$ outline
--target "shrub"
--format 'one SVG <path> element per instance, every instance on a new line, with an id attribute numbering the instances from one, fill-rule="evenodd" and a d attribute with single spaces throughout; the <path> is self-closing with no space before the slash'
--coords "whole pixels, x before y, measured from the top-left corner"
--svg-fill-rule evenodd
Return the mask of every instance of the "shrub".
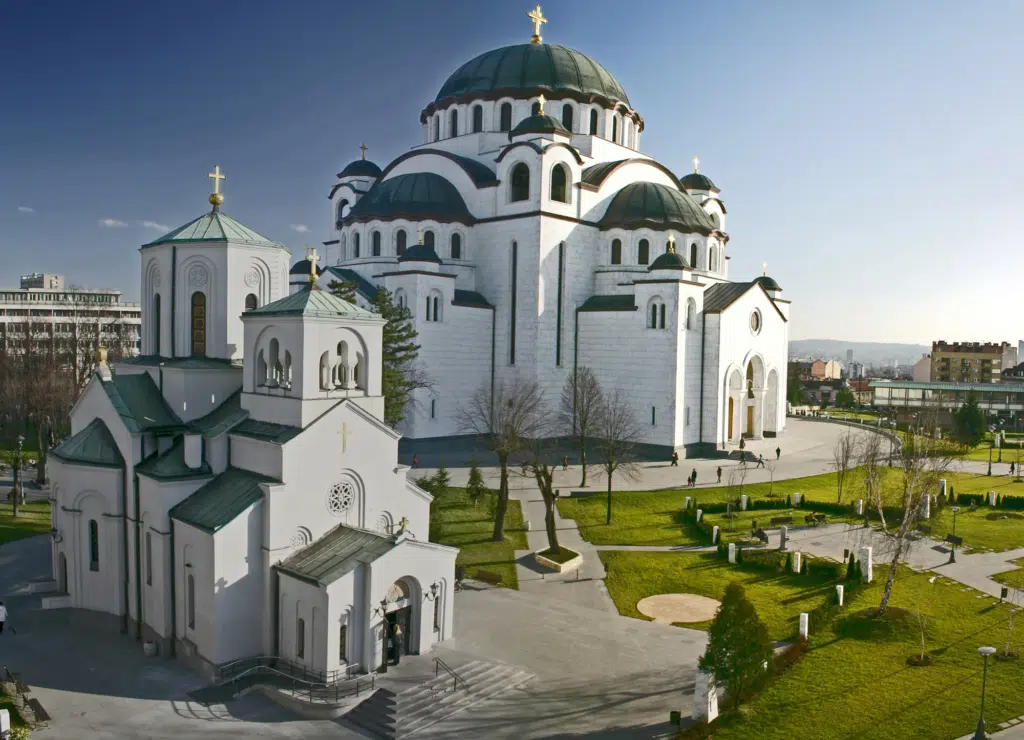
<path id="1" fill-rule="evenodd" d="M 971 505 L 980 506 L 984 504 L 985 496 L 982 494 L 974 494 L 960 493 L 957 498 L 958 504 L 962 506 L 969 506 Z"/>
<path id="2" fill-rule="evenodd" d="M 451 480 L 450 476 L 442 460 L 433 480 L 434 490 L 431 492 L 436 496 L 442 496 L 446 494 L 450 486 Z"/>
<path id="3" fill-rule="evenodd" d="M 785 500 L 786 504 L 786 508 L 790 508 L 792 507 L 791 502 L 791 497 L 788 493 Z"/>
<path id="4" fill-rule="evenodd" d="M 804 562 L 807 574 L 814 577 L 837 581 L 842 579 L 844 574 L 844 564 L 832 560 L 827 558 L 816 558 L 812 559 L 808 558 Z"/>
<path id="5" fill-rule="evenodd" d="M 792 554 L 787 552 L 784 568 L 786 572 L 792 571 L 792 567 L 793 563 Z"/>
<path id="6" fill-rule="evenodd" d="M 743 548 L 737 548 L 736 553 L 736 565 L 743 565 L 744 563 Z"/>
<path id="7" fill-rule="evenodd" d="M 724 544 L 720 542 L 717 546 L 717 555 L 719 559 L 727 559 L 728 555 L 728 547 Z"/>
<path id="8" fill-rule="evenodd" d="M 848 560 L 846 572 L 846 580 L 851 581 L 855 578 L 856 570 L 856 561 L 853 553 L 851 552 Z"/>
<path id="9" fill-rule="evenodd" d="M 773 550 L 751 550 L 743 556 L 743 564 L 747 569 L 765 570 L 773 572 L 777 572 L 782 564 L 782 556 L 781 552 Z"/>
<path id="10" fill-rule="evenodd" d="M 483 478 L 475 458 L 470 460 L 470 470 L 466 488 L 475 506 L 478 504 L 480 498 L 486 490 Z"/>
<path id="11" fill-rule="evenodd" d="M 718 611 L 708 631 L 708 643 L 706 653 L 698 660 L 701 670 L 710 671 L 718 681 L 727 683 L 727 696 L 736 708 L 745 697 L 765 680 L 765 674 L 762 665 L 773 658 L 773 643 L 763 622 L 758 616 L 753 604 L 746 598 L 744 590 L 738 583 L 733 582 L 727 585 Z"/>
<path id="12" fill-rule="evenodd" d="M 808 650 L 807 640 L 803 638 L 798 637 L 796 641 L 775 654 L 773 660 L 773 672 L 780 673 L 790 668 L 801 660 Z"/>
<path id="13" fill-rule="evenodd" d="M 1001 501 L 1002 508 L 1012 510 L 1024 510 L 1024 496 L 1003 495 Z"/>
<path id="14" fill-rule="evenodd" d="M 418 478 L 414 481 L 417 486 L 423 490 L 433 495 L 436 495 L 434 490 L 435 480 L 433 476 L 425 476 Z"/>
<path id="15" fill-rule="evenodd" d="M 801 565 L 800 574 L 806 576 L 809 572 L 809 563 L 810 559 L 806 557 L 802 557 L 801 561 Z"/>

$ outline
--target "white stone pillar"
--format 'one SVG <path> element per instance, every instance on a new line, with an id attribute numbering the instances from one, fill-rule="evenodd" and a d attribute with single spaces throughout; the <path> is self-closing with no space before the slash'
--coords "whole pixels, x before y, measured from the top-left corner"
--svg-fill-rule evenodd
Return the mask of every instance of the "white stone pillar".
<path id="1" fill-rule="evenodd" d="M 947 492 L 947 480 L 943 478 L 939 480 L 938 487 L 938 495 L 945 497 Z"/>
<path id="2" fill-rule="evenodd" d="M 836 584 L 837 604 L 838 606 L 842 607 L 844 603 L 844 585 L 838 584 L 837 586 Z"/>
<path id="3" fill-rule="evenodd" d="M 857 499 L 855 502 L 855 511 L 857 516 L 863 516 L 864 512 L 864 499 Z"/>
<path id="4" fill-rule="evenodd" d="M 712 544 L 717 544 L 719 539 L 719 526 L 714 524 L 712 534 Z"/>
<path id="5" fill-rule="evenodd" d="M 870 546 L 865 546 L 861 548 L 860 563 L 864 583 L 871 583 L 873 580 L 873 548 Z"/>
<path id="6" fill-rule="evenodd" d="M 800 613 L 799 618 L 799 638 L 807 639 L 809 635 L 809 613 Z"/>
<path id="7" fill-rule="evenodd" d="M 689 509 L 691 504 L 692 499 L 690 496 L 686 496 L 684 502 L 684 509 Z"/>
<path id="8" fill-rule="evenodd" d="M 787 549 L 788 535 L 788 526 L 781 526 L 780 531 L 780 550 L 784 551 Z"/>
<path id="9" fill-rule="evenodd" d="M 700 522 L 702 520 L 703 514 L 703 510 L 701 509 L 697 509 L 696 512 L 696 522 Z"/>
<path id="10" fill-rule="evenodd" d="M 802 554 L 801 552 L 794 552 L 792 559 L 792 568 L 794 573 L 799 573 L 801 568 Z"/>
<path id="11" fill-rule="evenodd" d="M 718 717 L 718 704 L 717 689 L 714 678 L 708 672 L 698 671 L 696 676 L 692 715 L 694 721 L 700 723 L 709 723 Z"/>
<path id="12" fill-rule="evenodd" d="M 728 546 L 728 561 L 731 565 L 736 563 L 736 547 L 735 543 L 730 543 Z"/>
<path id="13" fill-rule="evenodd" d="M 744 512 L 747 508 L 748 502 L 748 496 L 744 493 L 740 498 L 740 510 Z"/>
<path id="14" fill-rule="evenodd" d="M 988 491 L 988 504 L 990 507 L 994 507 L 996 503 L 995 498 L 996 500 L 996 495 L 995 491 Z"/>
<path id="15" fill-rule="evenodd" d="M 792 503 L 793 507 L 798 507 L 800 503 L 802 494 L 798 492 L 792 493 Z"/>
<path id="16" fill-rule="evenodd" d="M 931 495 L 925 495 L 921 501 L 920 518 L 926 520 L 930 519 L 931 509 Z"/>

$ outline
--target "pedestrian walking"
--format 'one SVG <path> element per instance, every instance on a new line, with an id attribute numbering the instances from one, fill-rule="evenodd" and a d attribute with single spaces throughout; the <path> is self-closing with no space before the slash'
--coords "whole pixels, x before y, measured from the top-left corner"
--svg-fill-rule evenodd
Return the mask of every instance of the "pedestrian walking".
<path id="1" fill-rule="evenodd" d="M 763 455 L 759 455 L 757 467 L 761 468 L 765 467 L 765 466 Z"/>
<path id="2" fill-rule="evenodd" d="M 781 449 L 782 448 L 778 447 L 776 449 L 777 460 L 779 460 L 781 456 Z"/>
<path id="3" fill-rule="evenodd" d="M 678 467 L 678 462 L 679 458 L 678 453 L 677 451 L 673 451 L 671 463 L 672 468 L 673 467 Z"/>
<path id="4" fill-rule="evenodd" d="M 562 465 L 562 470 L 567 472 L 568 468 L 568 460 L 567 456 L 563 456 Z"/>
<path id="5" fill-rule="evenodd" d="M 721 466 L 720 465 L 717 469 L 717 481 L 720 485 L 721 482 L 722 476 L 723 471 Z"/>
<path id="6" fill-rule="evenodd" d="M 4 633 L 3 632 L 5 623 L 7 619 L 7 609 L 1 600 L 0 602 L 0 634 Z"/>
<path id="7" fill-rule="evenodd" d="M 746 439 L 741 436 L 739 447 L 740 451 L 745 450 L 745 440 Z"/>
<path id="8" fill-rule="evenodd" d="M 1015 463 L 1011 461 L 1010 466 L 1010 475 L 1014 475 L 1015 471 Z"/>
<path id="9" fill-rule="evenodd" d="M 697 474 L 697 472 L 695 468 L 692 470 L 691 477 L 691 484 L 694 488 L 696 486 Z"/>
<path id="10" fill-rule="evenodd" d="M 392 634 L 394 647 L 393 653 L 394 655 L 394 665 L 399 665 L 402 645 L 402 636 L 403 632 L 400 624 L 395 624 Z"/>
<path id="11" fill-rule="evenodd" d="M 741 450 L 740 455 L 740 465 L 745 467 L 746 463 L 745 456 L 745 452 Z"/>
<path id="12" fill-rule="evenodd" d="M 418 456 L 414 454 L 412 458 L 412 467 L 414 468 L 418 467 Z"/>

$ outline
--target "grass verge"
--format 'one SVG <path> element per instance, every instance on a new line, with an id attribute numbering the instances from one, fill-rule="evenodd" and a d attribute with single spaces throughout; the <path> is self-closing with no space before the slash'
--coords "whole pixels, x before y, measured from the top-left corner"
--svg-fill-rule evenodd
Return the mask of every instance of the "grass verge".
<path id="1" fill-rule="evenodd" d="M 19 517 L 14 519 L 12 506 L 9 502 L 0 503 L 0 544 L 23 538 L 45 533 L 51 531 L 50 503 L 46 501 L 31 501 L 19 507 Z"/>

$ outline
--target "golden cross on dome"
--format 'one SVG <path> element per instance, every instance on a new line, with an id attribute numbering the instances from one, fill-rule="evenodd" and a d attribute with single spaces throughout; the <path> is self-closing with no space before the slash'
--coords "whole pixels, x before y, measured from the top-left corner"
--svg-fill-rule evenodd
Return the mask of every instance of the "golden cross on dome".
<path id="1" fill-rule="evenodd" d="M 694 156 L 692 162 L 693 162 L 694 174 L 699 174 L 699 170 L 700 160 L 699 156 Z"/>
<path id="2" fill-rule="evenodd" d="M 541 24 L 547 23 L 547 19 L 543 17 L 541 10 L 541 6 L 538 4 L 533 11 L 526 14 L 532 20 L 534 28 L 531 38 L 531 44 L 538 44 L 542 43 L 542 38 L 540 34 L 540 30 Z"/>
<path id="3" fill-rule="evenodd" d="M 763 261 L 762 266 L 762 276 L 766 276 L 767 263 Z"/>
<path id="4" fill-rule="evenodd" d="M 311 248 L 306 248 L 306 258 L 310 263 L 310 280 L 311 284 L 316 282 L 317 278 L 317 264 L 321 258 L 317 253 L 315 247 Z"/>
<path id="5" fill-rule="evenodd" d="M 221 174 L 219 164 L 215 165 L 214 172 L 208 174 L 209 178 L 213 179 L 214 183 L 214 191 L 209 197 L 209 202 L 216 207 L 222 204 L 224 200 L 223 196 L 219 190 L 220 181 L 226 179 L 225 175 Z"/>
<path id="6" fill-rule="evenodd" d="M 667 249 L 667 254 L 675 254 L 675 243 L 674 234 L 670 233 L 668 240 Z"/>
<path id="7" fill-rule="evenodd" d="M 399 522 L 399 533 L 404 533 L 407 529 L 409 522 L 407 518 L 403 516 Z"/>
<path id="8" fill-rule="evenodd" d="M 539 108 L 539 115 L 545 115 L 544 106 L 547 101 L 544 95 L 540 94 L 538 97 L 537 101 Z"/>
<path id="9" fill-rule="evenodd" d="M 367 159 L 365 155 L 368 148 L 366 146 L 364 142 L 359 148 L 360 148 L 361 152 L 361 159 L 363 160 Z"/>

